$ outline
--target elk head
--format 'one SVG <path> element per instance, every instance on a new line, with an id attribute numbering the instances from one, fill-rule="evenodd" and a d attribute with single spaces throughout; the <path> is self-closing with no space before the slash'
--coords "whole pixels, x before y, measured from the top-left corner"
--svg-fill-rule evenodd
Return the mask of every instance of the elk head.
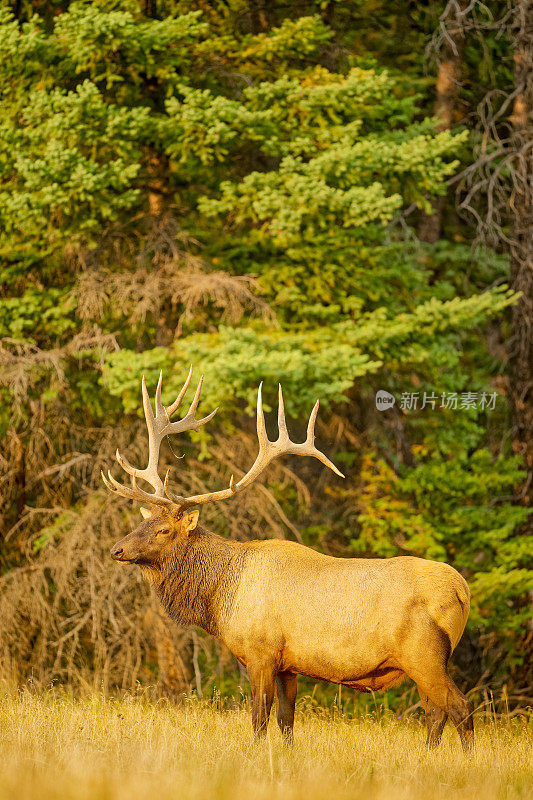
<path id="1" fill-rule="evenodd" d="M 131 476 L 131 486 L 120 484 L 109 472 L 107 477 L 102 473 L 103 480 L 108 489 L 116 494 L 142 503 L 141 512 L 145 520 L 136 529 L 114 545 L 110 555 L 117 561 L 151 567 L 172 555 L 178 538 L 185 537 L 196 528 L 199 512 L 193 508 L 206 503 L 231 498 L 250 485 L 274 459 L 286 454 L 315 457 L 339 476 L 344 477 L 334 464 L 314 446 L 314 428 L 319 405 L 317 401 L 310 415 L 304 443 L 295 443 L 290 440 L 286 424 L 282 389 L 279 385 L 278 421 L 279 437 L 273 442 L 267 438 L 262 402 L 262 383 L 259 387 L 257 403 L 257 431 L 259 451 L 255 461 L 248 472 L 236 484 L 232 475 L 228 488 L 213 492 L 187 497 L 176 495 L 168 486 L 169 469 L 163 481 L 158 473 L 159 451 L 163 436 L 198 429 L 212 418 L 218 409 L 198 421 L 195 417 L 204 378 L 199 381 L 194 398 L 186 415 L 180 420 L 171 421 L 171 417 L 178 409 L 190 383 L 192 372 L 192 365 L 187 378 L 176 400 L 169 406 L 164 406 L 161 400 L 162 372 L 160 376 L 155 395 L 155 415 L 152 408 L 144 378 L 142 382 L 143 405 L 148 431 L 148 463 L 145 469 L 134 468 L 117 450 L 116 459 L 125 472 Z M 148 492 L 137 486 L 137 479 L 142 479 L 152 486 L 154 492 Z"/>

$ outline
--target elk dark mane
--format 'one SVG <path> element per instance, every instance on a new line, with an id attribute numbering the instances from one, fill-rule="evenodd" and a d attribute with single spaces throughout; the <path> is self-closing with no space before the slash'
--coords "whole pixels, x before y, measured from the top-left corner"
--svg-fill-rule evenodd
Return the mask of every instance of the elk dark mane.
<path id="1" fill-rule="evenodd" d="M 246 559 L 246 545 L 226 540 L 198 525 L 192 534 L 185 538 L 178 538 L 172 555 L 155 566 L 143 568 L 143 572 L 153 585 L 160 601 L 169 616 L 181 625 L 199 625 L 213 635 L 218 635 L 219 622 L 228 615 L 232 608 L 236 587 Z"/>

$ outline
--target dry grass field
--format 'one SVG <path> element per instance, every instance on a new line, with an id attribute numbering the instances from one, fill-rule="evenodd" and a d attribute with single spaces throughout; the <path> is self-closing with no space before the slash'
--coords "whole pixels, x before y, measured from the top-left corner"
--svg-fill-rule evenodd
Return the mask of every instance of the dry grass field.
<path id="1" fill-rule="evenodd" d="M 55 695 L 38 696 L 28 693 L 5 692 L 0 699 L 0 800 L 89 800 L 158 800 L 195 798 L 225 800 L 229 798 L 329 800 L 360 797 L 369 800 L 445 800 L 452 798 L 474 798 L 478 800 L 524 800 L 533 796 L 532 735 L 523 718 L 496 724 L 477 721 L 477 747 L 473 755 L 463 756 L 455 730 L 447 726 L 441 749 L 430 753 L 425 750 L 423 726 L 417 721 L 354 719 L 323 712 L 299 711 L 296 728 L 296 744 L 292 750 L 282 746 L 277 726 L 272 725 L 267 740 L 258 745 L 252 742 L 249 712 L 245 707 L 222 711 L 210 704 L 193 700 L 181 706 L 135 700 L 106 700 L 99 696 L 75 700 Z"/>

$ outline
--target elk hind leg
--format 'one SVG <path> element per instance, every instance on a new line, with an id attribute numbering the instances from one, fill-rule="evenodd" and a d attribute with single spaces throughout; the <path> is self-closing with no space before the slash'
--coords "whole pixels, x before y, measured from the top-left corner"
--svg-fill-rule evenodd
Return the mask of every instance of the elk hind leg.
<path id="1" fill-rule="evenodd" d="M 447 673 L 443 670 L 443 674 L 433 676 L 433 680 L 427 682 L 423 689 L 438 707 L 447 714 L 457 729 L 465 753 L 471 750 L 474 744 L 473 709 L 472 703 L 462 694 Z"/>
<path id="2" fill-rule="evenodd" d="M 447 720 L 448 716 L 447 712 L 441 709 L 418 687 L 421 701 L 425 711 L 425 715 L 427 730 L 427 737 L 426 744 L 428 748 L 436 748 L 440 743 L 445 724 Z"/>
<path id="3" fill-rule="evenodd" d="M 284 740 L 286 744 L 292 744 L 296 696 L 297 692 L 297 676 L 291 673 L 283 672 L 278 674 L 276 680 L 277 696 L 278 700 L 277 721 Z"/>
<path id="4" fill-rule="evenodd" d="M 437 737 L 439 725 L 445 726 L 442 720 L 443 714 L 447 715 L 456 727 L 465 752 L 471 749 L 474 743 L 473 712 L 473 705 L 459 690 L 448 674 L 447 665 L 452 650 L 448 635 L 425 613 L 413 621 L 410 635 L 405 643 L 404 658 L 402 665 L 405 671 L 417 684 L 420 694 L 428 698 L 440 710 L 441 714 L 431 712 L 430 716 L 436 720 L 436 728 L 431 737 L 432 741 Z"/>

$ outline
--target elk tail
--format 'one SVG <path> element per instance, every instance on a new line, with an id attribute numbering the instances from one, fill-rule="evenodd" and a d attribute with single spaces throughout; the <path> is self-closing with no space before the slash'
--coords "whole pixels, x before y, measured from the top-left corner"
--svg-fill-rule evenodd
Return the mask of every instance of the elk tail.
<path id="1" fill-rule="evenodd" d="M 464 619 L 465 625 L 469 614 L 470 606 L 470 591 L 466 581 L 463 580 L 455 586 L 456 595 L 462 608 Z"/>

